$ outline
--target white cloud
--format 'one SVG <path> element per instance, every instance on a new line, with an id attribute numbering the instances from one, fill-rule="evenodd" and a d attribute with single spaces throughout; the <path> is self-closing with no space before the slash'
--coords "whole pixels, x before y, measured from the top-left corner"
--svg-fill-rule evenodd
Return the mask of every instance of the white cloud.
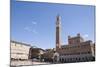
<path id="1" fill-rule="evenodd" d="M 85 40 L 88 40 L 89 36 L 88 34 L 84 34 L 83 37 Z"/>
<path id="2" fill-rule="evenodd" d="M 27 31 L 31 31 L 32 30 L 28 27 L 23 28 Z"/>
<path id="3" fill-rule="evenodd" d="M 32 26 L 28 26 L 23 29 L 26 30 L 28 32 L 36 34 L 38 33 L 35 28 L 32 27 Z M 33 20 L 31 24 L 36 25 L 38 23 L 34 21 Z"/>
<path id="4" fill-rule="evenodd" d="M 87 38 L 88 38 L 88 34 L 85 34 L 84 37 Z"/>
<path id="5" fill-rule="evenodd" d="M 32 24 L 35 25 L 38 23 L 34 21 L 33 20 Z"/>
<path id="6" fill-rule="evenodd" d="M 37 34 L 38 32 L 35 30 L 29 27 L 26 27 L 23 29 L 31 33 Z"/>
<path id="7" fill-rule="evenodd" d="M 37 34 L 37 31 L 35 30 L 30 30 L 34 33 Z"/>

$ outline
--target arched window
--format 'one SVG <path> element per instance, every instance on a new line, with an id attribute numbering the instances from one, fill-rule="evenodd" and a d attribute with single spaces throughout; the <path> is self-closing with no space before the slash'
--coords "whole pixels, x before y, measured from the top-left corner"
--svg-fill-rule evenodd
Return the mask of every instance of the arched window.
<path id="1" fill-rule="evenodd" d="M 84 57 L 83 56 L 82 61 L 84 61 Z"/>
<path id="2" fill-rule="evenodd" d="M 60 57 L 60 62 L 62 62 L 62 59 Z"/>
<path id="3" fill-rule="evenodd" d="M 89 58 L 85 57 L 86 61 L 88 61 L 88 59 Z"/>
<path id="4" fill-rule="evenodd" d="M 79 60 L 80 62 L 80 57 Z"/>
<path id="5" fill-rule="evenodd" d="M 62 57 L 62 62 L 63 64 L 64 60 Z"/>
<path id="6" fill-rule="evenodd" d="M 77 61 L 77 58 L 74 58 L 74 61 Z"/>

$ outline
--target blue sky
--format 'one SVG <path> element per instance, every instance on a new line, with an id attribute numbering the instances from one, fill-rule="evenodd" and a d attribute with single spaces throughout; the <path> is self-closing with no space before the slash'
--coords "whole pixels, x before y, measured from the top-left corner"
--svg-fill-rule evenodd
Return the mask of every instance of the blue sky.
<path id="1" fill-rule="evenodd" d="M 36 46 L 42 48 L 46 49 L 47 48 L 54 48 L 55 46 L 55 29 L 56 17 L 58 13 L 61 17 L 61 36 L 62 44 L 67 44 L 68 35 L 75 36 L 79 33 L 87 40 L 92 40 L 94 43 L 95 23 L 95 7 L 93 6 L 80 5 L 66 4 L 56 4 L 36 2 L 26 2 L 12 1 L 11 4 L 11 39 L 17 41 L 28 43 Z"/>

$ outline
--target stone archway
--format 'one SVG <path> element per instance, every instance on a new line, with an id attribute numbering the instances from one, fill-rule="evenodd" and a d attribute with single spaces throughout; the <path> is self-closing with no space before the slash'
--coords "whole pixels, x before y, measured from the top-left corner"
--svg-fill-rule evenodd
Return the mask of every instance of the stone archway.
<path id="1" fill-rule="evenodd" d="M 59 61 L 59 53 L 55 52 L 53 55 L 53 63 L 58 63 Z"/>

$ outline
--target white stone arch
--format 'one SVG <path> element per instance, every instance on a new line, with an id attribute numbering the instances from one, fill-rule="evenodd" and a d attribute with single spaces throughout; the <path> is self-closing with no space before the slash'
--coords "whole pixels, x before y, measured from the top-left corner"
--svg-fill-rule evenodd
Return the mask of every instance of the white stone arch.
<path id="1" fill-rule="evenodd" d="M 59 53 L 55 52 L 53 55 L 53 61 L 54 63 L 59 62 Z"/>

